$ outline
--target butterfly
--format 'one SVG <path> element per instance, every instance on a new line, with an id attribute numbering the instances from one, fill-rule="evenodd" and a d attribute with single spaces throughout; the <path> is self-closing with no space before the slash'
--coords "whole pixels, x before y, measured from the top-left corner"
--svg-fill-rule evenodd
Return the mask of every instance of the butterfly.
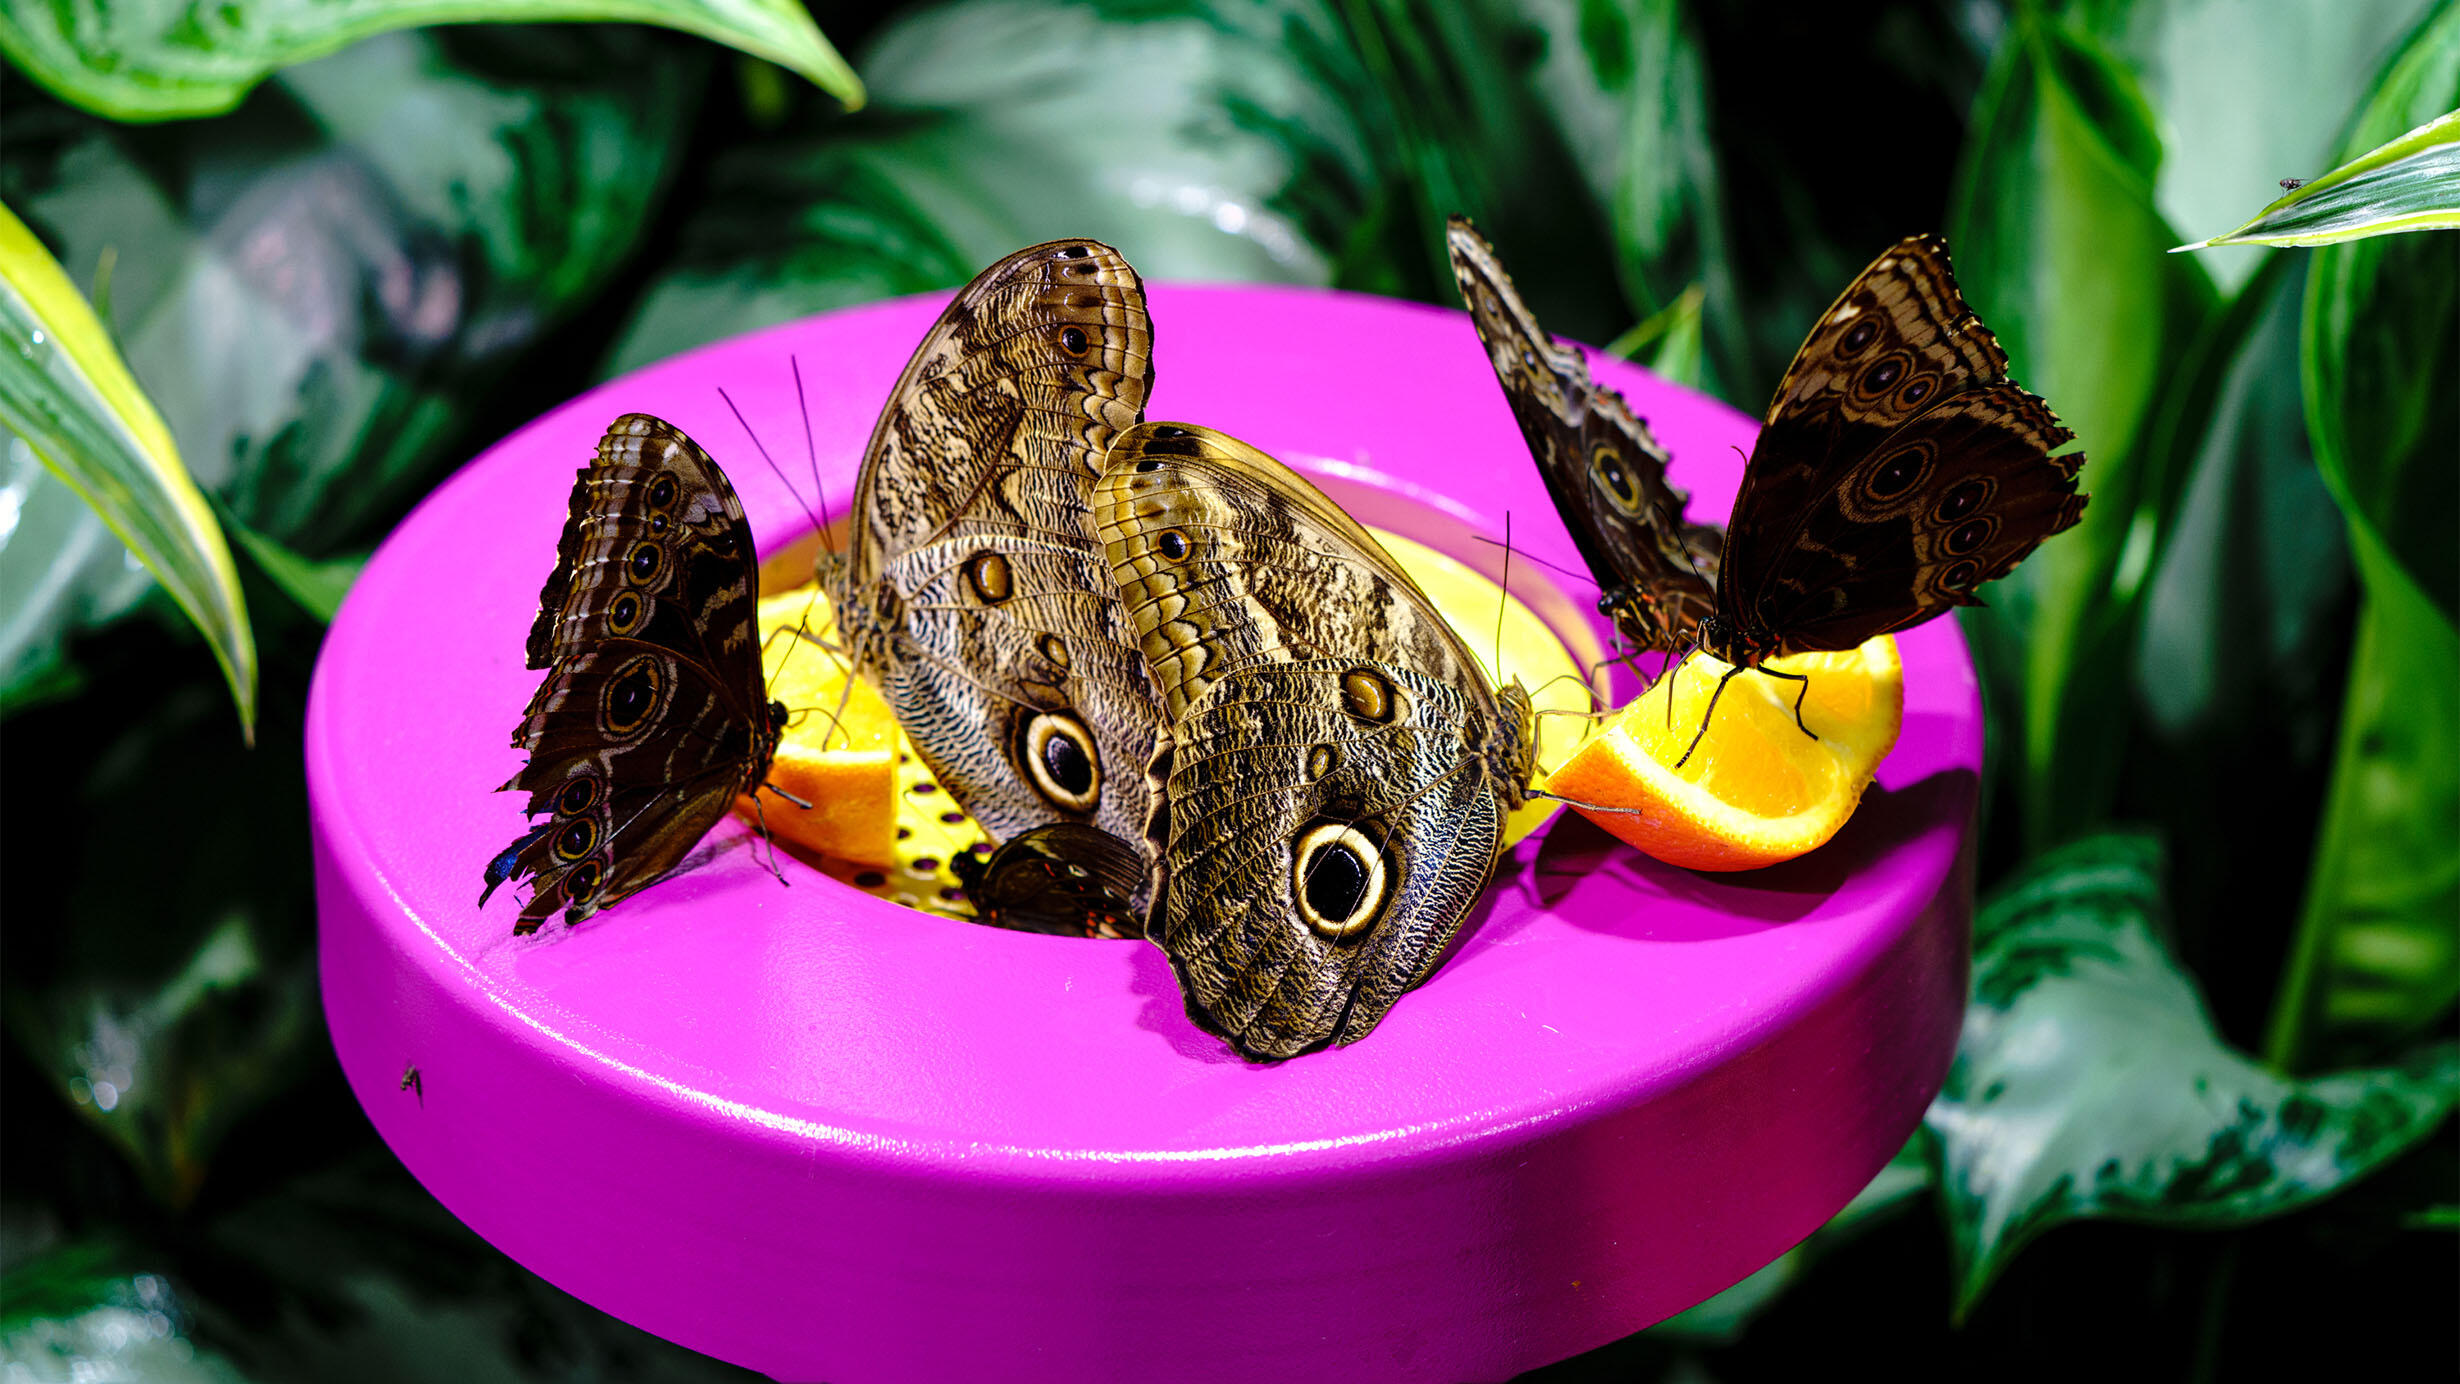
<path id="1" fill-rule="evenodd" d="M 1458 217 L 1449 231 L 1455 266 L 1502 383 L 1566 521 L 1608 593 L 1638 588 L 1649 611 L 1672 616 L 1644 626 L 1633 642 L 1667 651 L 1695 644 L 1734 667 L 1796 678 L 1761 666 L 1781 654 L 1851 649 L 1875 636 L 1908 628 L 1956 606 L 1980 604 L 1974 589 L 2009 572 L 2044 539 L 2078 523 L 2088 497 L 2076 493 L 2083 453 L 2053 455 L 2074 438 L 2044 402 L 2009 379 L 2007 355 L 1959 294 L 1942 237 L 1908 236 L 1874 259 L 1822 315 L 1780 382 L 1751 455 L 1711 579 L 1663 560 L 1683 539 L 1678 510 L 1653 501 L 1663 488 L 1663 451 L 1652 446 L 1637 472 L 1642 505 L 1600 504 L 1594 464 L 1586 487 L 1557 480 L 1576 473 L 1555 458 L 1582 455 L 1591 436 L 1621 437 L 1629 410 L 1609 391 L 1591 390 L 1577 351 L 1554 342 L 1525 312 L 1491 249 Z"/>
<path id="2" fill-rule="evenodd" d="M 1116 250 L 1081 238 L 1036 246 L 1001 259 L 959 292 L 917 349 L 887 401 L 859 473 L 848 550 L 823 566 L 852 663 L 879 687 L 934 776 L 996 841 L 1064 822 L 1092 828 L 1119 842 L 1141 840 L 1149 803 L 1144 776 L 1158 730 L 1157 699 L 1091 527 L 1091 493 L 1112 442 L 1140 419 L 1152 378 L 1151 331 L 1140 280 Z M 1048 873 L 1039 847 L 993 856 L 991 869 Z M 976 882 L 976 900 L 1044 896 L 1026 879 L 1005 888 Z M 1141 907 L 1117 915 L 1129 925 Z"/>
<path id="3" fill-rule="evenodd" d="M 528 815 L 549 814 L 486 865 L 481 905 L 509 878 L 535 883 L 514 930 L 529 934 L 559 909 L 575 924 L 664 876 L 742 794 L 761 784 L 787 718 L 786 708 L 766 698 L 755 622 L 756 552 L 742 506 L 718 464 L 677 427 L 637 412 L 613 421 L 571 491 L 568 516 L 526 648 L 528 667 L 548 670 L 512 736 L 528 762 L 501 790 L 526 789 Z"/>
<path id="4" fill-rule="evenodd" d="M 1144 662 L 1160 692 L 1163 731 L 1150 776 L 1156 794 L 1144 842 L 1155 873 L 1145 931 L 1171 958 L 1192 1020 L 1252 1059 L 1276 1059 L 1365 1036 L 1402 994 L 1430 974 L 1500 859 L 1505 818 L 1527 795 L 1535 758 L 1534 713 L 1518 681 L 1498 690 L 1429 599 L 1364 529 L 1294 471 L 1233 437 L 1194 425 L 1146 423 L 1117 438 L 1094 496 L 1095 524 Z"/>
<path id="5" fill-rule="evenodd" d="M 1545 483 L 1589 567 L 1601 583 L 1599 607 L 1634 651 L 1674 652 L 1692 643 L 1696 629 L 1715 609 L 1714 586 L 1724 531 L 1684 520 L 1686 498 L 1665 479 L 1669 454 L 1619 393 L 1594 381 L 1578 347 L 1558 341 L 1538 324 L 1493 249 L 1465 218 L 1455 216 L 1448 223 L 1448 249 L 1460 291 Z"/>

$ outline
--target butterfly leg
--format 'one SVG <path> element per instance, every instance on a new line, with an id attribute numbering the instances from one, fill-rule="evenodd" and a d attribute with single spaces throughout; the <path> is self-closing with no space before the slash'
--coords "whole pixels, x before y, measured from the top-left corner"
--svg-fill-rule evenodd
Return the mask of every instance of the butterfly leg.
<path id="1" fill-rule="evenodd" d="M 1726 685 L 1748 665 L 1739 665 L 1729 669 L 1719 680 L 1712 692 L 1711 700 L 1703 716 L 1701 724 L 1683 755 L 1673 767 L 1679 771 L 1696 750 L 1710 723 L 1716 706 Z M 1669 704 L 1672 698 L 1669 690 Z M 1776 676 L 1795 676 L 1791 675 L 1771 675 Z"/>
<path id="2" fill-rule="evenodd" d="M 1807 736 L 1815 741 L 1820 738 L 1808 729 L 1802 718 L 1802 706 L 1808 690 L 1809 678 L 1803 674 L 1771 670 L 1763 666 L 1754 669 L 1766 677 L 1799 681 L 1802 685 L 1794 703 L 1794 713 L 1798 728 Z"/>
<path id="3" fill-rule="evenodd" d="M 751 796 L 755 808 L 759 833 L 768 846 L 768 866 L 782 887 L 790 887 L 790 882 L 786 879 L 778 862 L 778 849 L 765 821 L 765 809 L 756 790 Z M 764 782 L 759 786 L 808 808 L 809 804 Z"/>

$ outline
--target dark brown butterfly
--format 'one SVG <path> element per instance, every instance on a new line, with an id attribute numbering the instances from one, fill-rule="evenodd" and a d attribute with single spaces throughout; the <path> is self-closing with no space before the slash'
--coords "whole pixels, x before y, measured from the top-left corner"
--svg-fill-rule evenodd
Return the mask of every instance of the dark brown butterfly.
<path id="1" fill-rule="evenodd" d="M 571 924 L 627 897 L 666 874 L 742 794 L 762 783 L 788 713 L 766 697 L 755 621 L 756 553 L 744 512 L 728 480 L 711 457 L 674 426 L 649 415 L 628 414 L 612 423 L 571 491 L 568 519 L 527 645 L 527 666 L 548 671 L 512 738 L 530 760 L 503 788 L 528 790 L 528 814 L 551 814 L 487 864 L 481 904 L 509 878 L 535 881 L 514 930 L 531 933 L 560 907 Z"/>
<path id="2" fill-rule="evenodd" d="M 1684 521 L 1685 498 L 1666 481 L 1668 454 L 1619 393 L 1594 382 L 1578 347 L 1558 341 L 1538 325 L 1491 246 L 1465 218 L 1455 216 L 1448 226 L 1449 252 L 1461 292 L 1547 487 L 1600 587 L 1599 606 L 1635 650 L 1676 651 L 1694 643 L 1694 631 L 1715 609 L 1714 587 L 1722 530 Z"/>
<path id="3" fill-rule="evenodd" d="M 2051 455 L 2074 438 L 2042 400 L 2009 380 L 2006 355 L 1960 296 L 1942 238 L 1928 234 L 1902 240 L 1874 260 L 1822 315 L 1779 385 L 1744 474 L 1714 582 L 1667 564 L 1633 567 L 1623 552 L 1638 545 L 1663 553 L 1674 536 L 1661 506 L 1636 519 L 1567 485 L 1554 487 L 1562 514 L 1611 593 L 1619 585 L 1649 587 L 1658 612 L 1705 609 L 1688 639 L 1740 670 L 1788 653 L 1847 649 L 1977 600 L 1975 588 L 2010 571 L 2045 538 L 2078 523 L 2087 498 L 2075 492 L 2084 454 Z M 1500 377 L 1542 463 L 1590 436 L 1594 413 L 1624 413 L 1619 398 L 1553 414 L 1523 400 L 1532 371 L 1504 371 L 1505 348 L 1490 340 Z M 1499 266 L 1476 278 L 1474 253 L 1461 275 L 1474 312 L 1482 294 L 1512 298 Z M 1457 266 L 1484 242 L 1457 220 L 1452 234 Z M 1556 345 L 1519 309 L 1533 342 L 1520 357 L 1560 360 L 1538 349 Z M 1584 366 L 1574 378 L 1551 370 L 1558 395 L 1587 384 Z M 1648 631 L 1659 638 L 1686 633 L 1678 621 Z M 1648 534 L 1644 544 L 1621 535 L 1637 526 Z"/>
<path id="4" fill-rule="evenodd" d="M 963 884 L 979 920 L 1010 929 L 1083 937 L 1134 937 L 1142 934 L 1143 922 L 1131 901 L 1144 890 L 1147 870 L 1136 848 L 1097 828 L 1077 822 L 1058 822 L 1030 830 L 1005 841 L 987 859 L 961 852 L 949 862 Z"/>

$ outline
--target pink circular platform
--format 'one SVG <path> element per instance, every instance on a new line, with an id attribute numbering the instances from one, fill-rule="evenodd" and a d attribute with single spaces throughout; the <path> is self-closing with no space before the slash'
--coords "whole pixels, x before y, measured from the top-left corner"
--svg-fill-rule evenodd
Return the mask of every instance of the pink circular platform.
<path id="1" fill-rule="evenodd" d="M 788 355 L 800 357 L 831 507 L 842 508 L 877 409 L 943 299 L 848 310 L 717 345 L 620 379 L 536 420 L 441 486 L 374 556 L 323 646 L 307 729 L 325 1005 L 338 1058 L 381 1136 L 441 1202 L 508 1254 L 588 1302 L 679 1343 L 787 1380 L 1496 1380 L 1628 1334 L 1717 1292 L 1778 1255 L 1840 1207 L 1906 1139 L 1946 1072 L 1963 999 L 1981 713 L 1966 650 L 1948 620 L 1905 635 L 1906 727 L 1857 818 L 1821 852 L 1762 872 L 1709 877 L 1657 864 L 1568 813 L 1508 856 L 1450 960 L 1362 1043 L 1269 1067 L 1243 1063 L 1186 1021 L 1165 959 L 1149 946 L 1005 932 L 901 910 L 788 861 L 782 889 L 729 819 L 678 874 L 580 927 L 516 941 L 509 901 L 478 909 L 481 868 L 521 827 L 508 735 L 536 681 L 521 654 L 576 470 L 614 414 L 647 410 L 679 423 L 727 465 L 766 553 L 810 527 L 714 391 L 724 384 L 783 463 L 803 465 Z M 1223 427 L 1318 477 L 1361 516 L 1495 572 L 1507 509 L 1517 552 L 1511 586 L 1579 646 L 1599 637 L 1583 586 L 1528 559 L 1580 570 L 1463 313 L 1337 293 L 1154 285 L 1155 416 Z M 1600 366 L 1672 448 L 1698 514 L 1723 516 L 1754 425 L 1731 410 L 1609 361 Z"/>

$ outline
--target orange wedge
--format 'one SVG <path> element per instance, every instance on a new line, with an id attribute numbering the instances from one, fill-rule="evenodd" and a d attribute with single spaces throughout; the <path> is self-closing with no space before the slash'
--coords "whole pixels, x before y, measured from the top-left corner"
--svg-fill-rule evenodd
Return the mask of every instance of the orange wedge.
<path id="1" fill-rule="evenodd" d="M 1894 639 L 1881 635 L 1850 651 L 1794 655 L 1768 661 L 1769 669 L 1808 676 L 1808 684 L 1743 672 L 1728 683 L 1696 748 L 1678 770 L 1728 664 L 1698 652 L 1613 716 L 1544 786 L 1555 794 L 1611 810 L 1586 813 L 1603 828 L 1660 860 L 1701 871 L 1752 869 L 1794 858 L 1824 844 L 1848 820 L 1902 727 L 1902 669 Z M 1801 719 L 1816 739 L 1797 727 L 1793 701 L 1802 693 Z"/>
<path id="2" fill-rule="evenodd" d="M 757 808 L 748 794 L 737 799 L 736 811 L 748 819 L 763 820 L 775 837 L 811 852 L 865 864 L 888 865 L 897 861 L 897 762 L 901 738 L 898 724 L 885 701 L 825 644 L 834 640 L 833 613 L 826 596 L 809 587 L 764 598 L 757 609 L 770 697 L 788 707 L 789 721 L 768 771 L 767 782 L 812 804 L 807 811 L 770 792 L 761 794 Z"/>

